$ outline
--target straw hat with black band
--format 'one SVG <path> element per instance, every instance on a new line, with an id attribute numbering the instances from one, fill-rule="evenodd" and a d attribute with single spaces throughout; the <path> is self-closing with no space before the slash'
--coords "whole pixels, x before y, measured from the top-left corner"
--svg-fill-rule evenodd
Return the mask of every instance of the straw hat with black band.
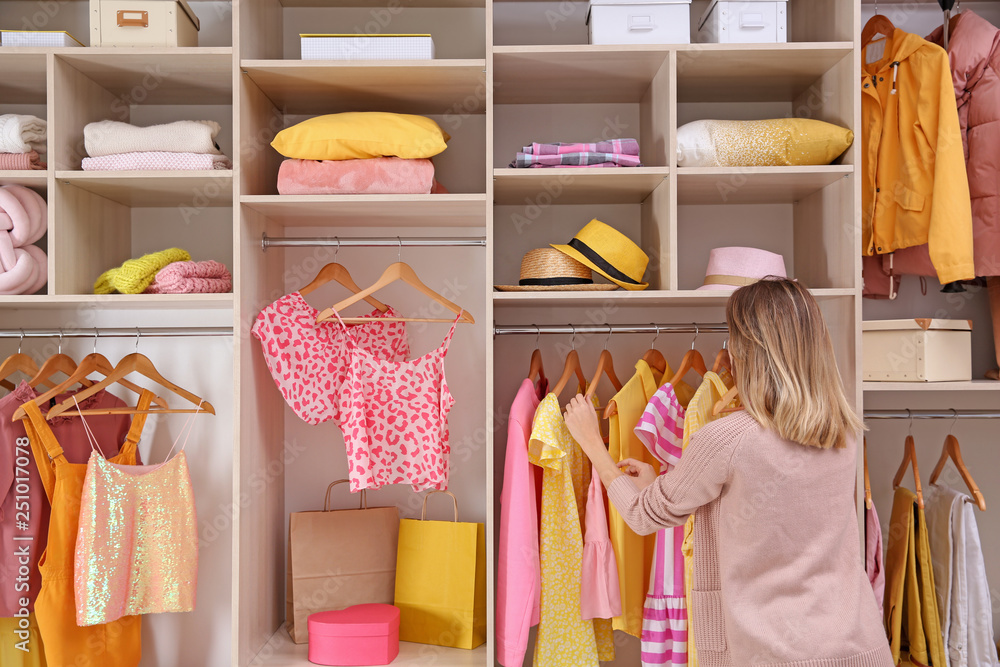
<path id="1" fill-rule="evenodd" d="M 551 248 L 542 248 L 529 251 L 522 259 L 519 285 L 496 285 L 495 288 L 500 291 L 605 291 L 617 289 L 615 284 L 593 284 L 591 269 L 565 254 Z"/>
<path id="2" fill-rule="evenodd" d="M 642 290 L 648 288 L 648 283 L 641 282 L 648 264 L 648 256 L 631 239 L 612 227 L 594 218 L 566 245 L 551 244 L 553 248 L 584 264 L 626 290 Z"/>

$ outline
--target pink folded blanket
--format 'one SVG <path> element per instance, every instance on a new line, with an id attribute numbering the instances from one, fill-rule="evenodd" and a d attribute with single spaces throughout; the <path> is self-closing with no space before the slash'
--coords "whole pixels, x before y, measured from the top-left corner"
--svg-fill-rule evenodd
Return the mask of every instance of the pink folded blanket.
<path id="1" fill-rule="evenodd" d="M 100 157 L 90 157 L 82 159 L 82 170 L 87 171 L 188 170 L 224 170 L 232 168 L 231 160 L 223 155 L 190 153 L 150 152 L 135 152 L 108 155 Z"/>
<path id="2" fill-rule="evenodd" d="M 34 150 L 24 153 L 0 153 L 0 170 L 45 170 L 47 167 L 46 163 L 41 162 L 38 153 Z"/>
<path id="3" fill-rule="evenodd" d="M 322 161 L 295 159 L 285 159 L 280 166 L 277 181 L 278 193 L 285 195 L 380 194 L 430 194 L 434 183 L 434 167 L 430 159 L 406 159 L 395 157 L 376 157 L 378 158 Z"/>
<path id="4" fill-rule="evenodd" d="M 153 282 L 146 288 L 145 293 L 156 294 L 224 293 L 232 291 L 232 277 L 225 265 L 213 260 L 199 262 L 187 261 L 176 262 L 169 264 L 158 272 Z"/>

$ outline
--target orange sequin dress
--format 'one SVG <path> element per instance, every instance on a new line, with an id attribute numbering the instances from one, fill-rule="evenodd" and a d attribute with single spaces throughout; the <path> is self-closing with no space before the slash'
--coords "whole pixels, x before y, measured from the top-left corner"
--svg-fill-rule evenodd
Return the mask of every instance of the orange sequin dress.
<path id="1" fill-rule="evenodd" d="M 125 616 L 155 613 L 193 611 L 195 604 L 198 557 L 198 543 L 194 499 L 183 446 L 177 455 L 170 459 L 177 440 L 163 464 L 139 466 L 116 463 L 102 457 L 92 432 L 84 419 L 84 426 L 93 448 L 83 486 L 75 554 L 75 582 L 76 618 L 78 626 L 91 626 L 113 622 Z M 178 441 L 189 427 L 190 421 L 178 436 Z"/>
<path id="2" fill-rule="evenodd" d="M 47 664 L 51 667 L 63 667 L 69 665 L 89 665 L 105 667 L 135 667 L 141 659 L 141 622 L 139 616 L 128 616 L 104 625 L 81 627 L 77 626 L 74 590 L 74 562 L 80 503 L 87 465 L 70 463 L 37 405 L 30 401 L 24 405 L 27 416 L 23 421 L 41 479 L 51 506 L 47 546 L 40 559 L 41 586 L 35 604 L 35 615 L 42 640 Z M 134 418 L 126 439 L 118 454 L 110 460 L 115 463 L 135 464 L 138 441 L 147 417 L 139 413 Z M 144 390 L 139 401 L 140 409 L 148 409 L 154 394 Z"/>

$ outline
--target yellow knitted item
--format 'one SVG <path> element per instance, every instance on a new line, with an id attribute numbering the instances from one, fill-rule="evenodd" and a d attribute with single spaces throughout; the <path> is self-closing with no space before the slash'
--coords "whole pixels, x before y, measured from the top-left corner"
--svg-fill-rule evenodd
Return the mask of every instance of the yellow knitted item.
<path id="1" fill-rule="evenodd" d="M 145 255 L 137 259 L 128 260 L 120 267 L 106 271 L 97 280 L 94 285 L 94 294 L 109 294 L 115 292 L 127 294 L 141 294 L 151 284 L 159 270 L 172 263 L 183 261 L 190 261 L 191 257 L 187 251 L 177 248 L 171 248 L 166 250 L 156 252 Z"/>

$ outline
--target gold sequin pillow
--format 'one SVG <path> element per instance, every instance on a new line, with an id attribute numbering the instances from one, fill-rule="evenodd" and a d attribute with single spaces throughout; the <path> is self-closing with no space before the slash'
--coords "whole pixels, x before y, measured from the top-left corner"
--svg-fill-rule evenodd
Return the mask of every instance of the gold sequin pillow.
<path id="1" fill-rule="evenodd" d="M 854 136 L 851 130 L 817 120 L 797 118 L 752 121 L 706 120 L 693 121 L 678 128 L 677 141 L 678 165 L 682 167 L 742 167 L 828 165 L 843 153 L 851 144 Z"/>

